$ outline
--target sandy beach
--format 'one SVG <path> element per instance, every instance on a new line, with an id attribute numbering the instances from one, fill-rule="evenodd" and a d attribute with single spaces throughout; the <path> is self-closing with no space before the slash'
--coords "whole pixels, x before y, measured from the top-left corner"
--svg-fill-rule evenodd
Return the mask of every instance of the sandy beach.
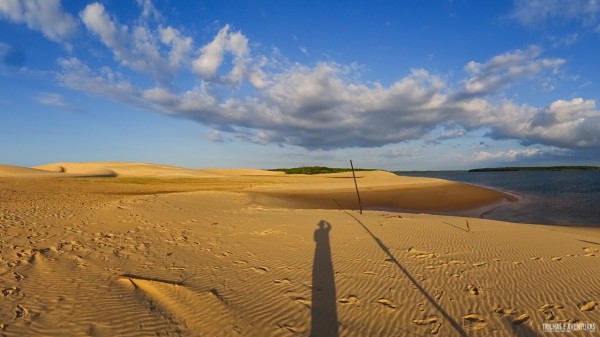
<path id="1" fill-rule="evenodd" d="M 461 336 L 594 336 L 600 329 L 600 229 L 509 223 L 478 218 L 481 213 L 499 203 L 517 201 L 511 195 L 474 186 L 430 178 L 399 177 L 386 171 L 356 172 L 365 211 L 360 215 L 351 173 L 305 176 L 250 169 L 184 169 L 171 166 L 133 163 L 57 163 L 30 168 L 0 164 L 0 336 Z M 548 329 L 561 326 L 572 331 L 549 334 Z"/>

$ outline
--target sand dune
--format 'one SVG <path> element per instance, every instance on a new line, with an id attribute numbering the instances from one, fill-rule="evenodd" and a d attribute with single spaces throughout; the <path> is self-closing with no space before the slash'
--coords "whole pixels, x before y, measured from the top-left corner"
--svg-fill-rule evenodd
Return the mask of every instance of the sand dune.
<path id="1" fill-rule="evenodd" d="M 167 165 L 140 163 L 114 162 L 90 162 L 86 163 L 56 163 L 43 165 L 35 167 L 35 169 L 72 174 L 97 174 L 103 172 L 109 172 L 116 176 L 129 177 L 173 178 L 189 177 L 190 178 L 204 178 L 230 176 L 272 176 L 283 175 L 283 172 L 276 172 L 263 170 L 253 169 L 190 169 Z"/>
<path id="2" fill-rule="evenodd" d="M 47 166 L 40 166 L 32 168 L 6 165 L 0 165 L 0 177 L 30 177 L 28 178 L 38 177 L 112 177 L 116 176 L 116 173 L 107 168 L 97 167 L 91 168 L 87 170 L 76 170 L 68 172 L 62 167 L 53 165 Z"/>
<path id="3" fill-rule="evenodd" d="M 284 172 L 272 171 L 263 170 L 247 168 L 233 169 L 218 169 L 214 168 L 212 169 L 206 169 L 198 170 L 203 172 L 212 173 L 219 175 L 228 176 L 281 176 L 285 174 Z"/>
<path id="4" fill-rule="evenodd" d="M 42 169 L 31 168 L 18 166 L 6 165 L 0 165 L 0 177 L 15 176 L 25 176 L 46 175 L 54 173 L 52 172 L 46 171 Z"/>
<path id="5" fill-rule="evenodd" d="M 114 176 L 131 177 L 176 178 L 174 177 L 218 177 L 222 175 L 200 170 L 187 169 L 173 166 L 155 164 L 110 162 L 90 162 L 88 163 L 56 163 L 38 166 L 35 168 L 49 171 L 62 172 L 69 174 L 96 174 L 100 172 L 111 172 Z"/>
<path id="6" fill-rule="evenodd" d="M 600 230 L 587 228 L 517 224 L 467 217 L 367 210 L 363 215 L 346 207 L 327 209 L 304 205 L 320 193 L 343 201 L 346 189 L 354 193 L 352 180 L 345 175 L 315 176 L 222 175 L 211 171 L 215 176 L 198 181 L 151 181 L 139 184 L 117 179 L 0 179 L 0 335 L 9 336 L 461 336 L 544 336 L 543 323 L 600 323 Z M 481 204 L 480 198 L 505 196 L 442 181 L 393 177 L 385 173 L 373 172 L 361 174 L 358 181 L 367 201 L 373 196 L 396 195 L 417 196 L 415 203 L 435 209 L 443 200 L 469 199 L 458 208 Z M 119 174 L 157 172 L 168 178 L 177 168 L 139 164 L 106 163 L 75 166 L 64 165 L 66 171 L 53 174 L 83 174 L 103 167 Z M 32 170 L 1 166 L 9 174 Z M 555 335 L 587 336 L 594 333 L 575 332 Z M 275 200 L 287 193 L 293 197 Z"/>

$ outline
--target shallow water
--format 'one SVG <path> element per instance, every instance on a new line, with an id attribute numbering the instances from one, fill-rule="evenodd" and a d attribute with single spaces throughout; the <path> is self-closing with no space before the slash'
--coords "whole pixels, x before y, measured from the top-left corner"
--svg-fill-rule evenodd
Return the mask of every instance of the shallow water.
<path id="1" fill-rule="evenodd" d="M 517 203 L 507 203 L 483 214 L 484 218 L 515 222 L 549 224 L 600 226 L 600 171 L 531 171 L 509 172 L 477 172 L 455 171 L 424 171 L 422 172 L 394 172 L 399 175 L 439 178 L 473 184 L 492 188 L 517 195 L 521 200 Z"/>

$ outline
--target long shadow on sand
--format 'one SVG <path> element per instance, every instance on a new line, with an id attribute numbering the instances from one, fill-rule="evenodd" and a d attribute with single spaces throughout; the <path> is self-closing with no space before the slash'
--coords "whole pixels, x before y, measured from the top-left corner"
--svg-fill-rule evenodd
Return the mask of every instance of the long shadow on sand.
<path id="1" fill-rule="evenodd" d="M 421 293 L 429 303 L 435 307 L 438 312 L 442 315 L 444 319 L 450 323 L 450 324 L 456 331 L 461 337 L 468 337 L 468 335 L 458 322 L 447 313 L 436 301 L 417 281 L 400 263 L 393 255 L 389 250 L 387 246 L 376 236 L 357 218 L 349 212 L 345 211 L 346 213 L 360 224 L 363 228 L 376 242 L 389 258 L 389 260 L 393 262 L 413 284 Z"/>
<path id="2" fill-rule="evenodd" d="M 331 230 L 331 225 L 327 221 L 321 220 L 318 224 L 318 228 L 314 233 L 314 238 L 316 246 L 313 264 L 312 277 L 311 333 L 310 337 L 339 337 L 336 301 L 337 301 L 333 265 L 329 240 L 329 234 Z"/>
<path id="3" fill-rule="evenodd" d="M 600 245 L 600 243 L 597 242 L 584 240 L 579 239 L 577 240 L 581 242 L 588 243 L 598 245 Z"/>

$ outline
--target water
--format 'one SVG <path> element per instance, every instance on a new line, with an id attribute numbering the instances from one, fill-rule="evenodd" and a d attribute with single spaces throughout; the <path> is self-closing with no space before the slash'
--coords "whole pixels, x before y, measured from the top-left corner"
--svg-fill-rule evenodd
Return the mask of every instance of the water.
<path id="1" fill-rule="evenodd" d="M 430 172 L 395 172 L 399 175 L 437 178 L 462 182 L 483 186 L 510 193 L 519 197 L 519 202 L 502 205 L 484 214 L 483 217 L 492 219 L 515 222 L 549 224 L 600 226 L 600 171 L 527 171 L 505 172 L 432 171 Z"/>

